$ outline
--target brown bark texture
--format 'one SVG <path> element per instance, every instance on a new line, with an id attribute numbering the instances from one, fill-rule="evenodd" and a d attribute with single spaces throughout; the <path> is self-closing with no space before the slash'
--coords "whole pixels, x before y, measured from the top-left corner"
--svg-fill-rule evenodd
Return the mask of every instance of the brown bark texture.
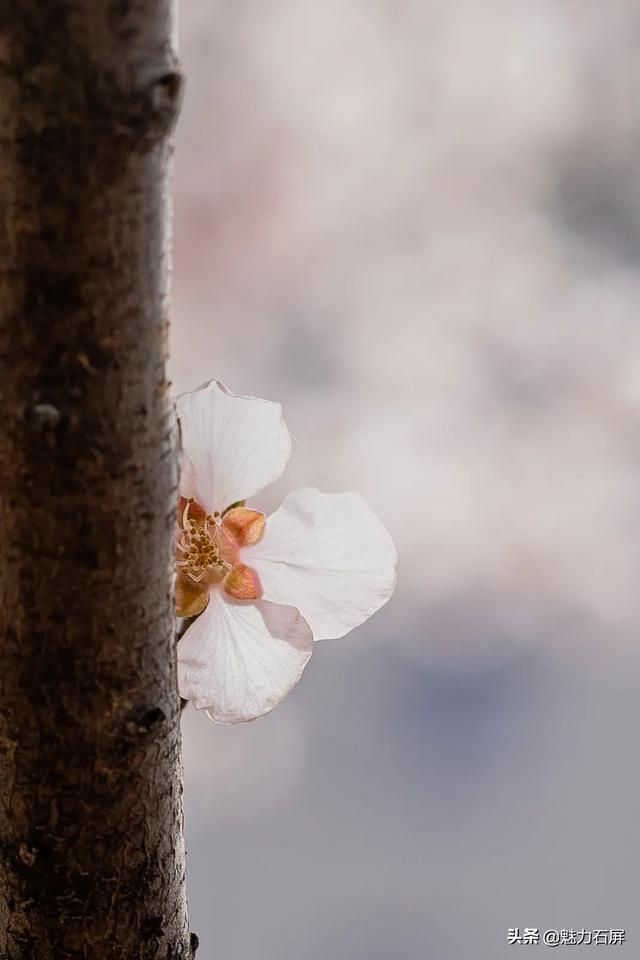
<path id="1" fill-rule="evenodd" d="M 170 0 L 0 0 L 0 960 L 77 958 L 177 960 L 191 956 L 185 904 L 179 718 L 170 569 L 177 488 L 175 433 L 165 371 L 166 331 L 168 168 L 181 82 L 171 42 Z"/>

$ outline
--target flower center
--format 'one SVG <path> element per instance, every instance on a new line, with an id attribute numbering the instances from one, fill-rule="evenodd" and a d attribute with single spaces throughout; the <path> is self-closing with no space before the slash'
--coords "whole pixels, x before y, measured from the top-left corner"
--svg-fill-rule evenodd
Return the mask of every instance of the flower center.
<path id="1" fill-rule="evenodd" d="M 196 498 L 190 497 L 186 501 L 182 519 L 182 531 L 176 546 L 182 558 L 176 561 L 177 569 L 191 578 L 194 582 L 199 582 L 208 574 L 221 577 L 232 569 L 232 565 L 221 554 L 221 519 L 219 513 L 207 514 L 202 518 L 189 518 L 189 511 Z"/>

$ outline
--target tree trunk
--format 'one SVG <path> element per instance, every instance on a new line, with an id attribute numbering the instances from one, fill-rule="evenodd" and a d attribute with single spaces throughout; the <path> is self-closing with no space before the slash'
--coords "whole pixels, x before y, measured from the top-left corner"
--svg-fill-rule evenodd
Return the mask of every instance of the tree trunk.
<path id="1" fill-rule="evenodd" d="M 61 958 L 185 958 L 191 955 L 185 907 L 179 719 L 170 571 L 177 486 L 175 434 L 166 378 L 167 166 L 181 83 L 171 42 L 171 0 L 0 0 L 0 593 L 0 960 L 57 960 Z"/>

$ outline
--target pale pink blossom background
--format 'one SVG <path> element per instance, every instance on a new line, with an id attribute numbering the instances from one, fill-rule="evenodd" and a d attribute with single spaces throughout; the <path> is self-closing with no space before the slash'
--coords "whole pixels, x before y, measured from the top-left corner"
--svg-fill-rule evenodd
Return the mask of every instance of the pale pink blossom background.
<path id="1" fill-rule="evenodd" d="M 187 832 L 192 917 L 204 960 L 500 960 L 519 948 L 506 946 L 507 927 L 627 928 L 628 943 L 617 953 L 637 957 L 640 942 L 638 729 L 640 720 L 640 178 L 640 0 L 275 0 L 191 0 L 181 8 L 181 51 L 188 82 L 177 145 L 172 375 L 176 392 L 219 377 L 234 391 L 280 400 L 297 443 L 286 475 L 257 502 L 273 510 L 288 490 L 304 484 L 363 493 L 395 537 L 400 556 L 398 591 L 388 607 L 348 638 L 321 645 L 292 696 L 270 717 L 242 727 L 216 727 L 190 709 L 184 716 Z"/>

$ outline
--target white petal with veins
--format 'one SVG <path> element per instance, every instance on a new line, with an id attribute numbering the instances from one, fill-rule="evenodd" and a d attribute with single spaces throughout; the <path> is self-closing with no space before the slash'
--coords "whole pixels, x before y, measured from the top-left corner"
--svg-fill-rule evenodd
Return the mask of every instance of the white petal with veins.
<path id="1" fill-rule="evenodd" d="M 298 681 L 313 651 L 313 638 L 309 627 L 297 609 L 260 600 L 248 604 L 227 599 L 215 588 L 211 592 L 208 607 L 190 626 L 178 644 L 178 673 L 180 696 L 192 701 L 197 708 L 206 708 L 213 721 L 229 724 L 254 719 L 267 713 L 280 703 Z"/>
<path id="2" fill-rule="evenodd" d="M 181 493 L 186 497 L 193 496 L 207 511 L 222 510 L 233 502 L 249 498 L 282 475 L 291 452 L 291 437 L 283 421 L 280 405 L 274 402 L 231 394 L 223 384 L 213 381 L 197 391 L 183 394 L 176 399 L 176 412 L 181 425 L 182 456 Z"/>
<path id="3" fill-rule="evenodd" d="M 395 586 L 396 549 L 387 530 L 362 498 L 355 493 L 325 494 L 314 488 L 303 488 L 289 494 L 279 509 L 268 518 L 262 542 L 244 550 L 244 559 L 258 572 L 265 599 L 297 607 L 309 624 L 316 640 L 340 637 L 366 620 L 388 600 Z"/>

